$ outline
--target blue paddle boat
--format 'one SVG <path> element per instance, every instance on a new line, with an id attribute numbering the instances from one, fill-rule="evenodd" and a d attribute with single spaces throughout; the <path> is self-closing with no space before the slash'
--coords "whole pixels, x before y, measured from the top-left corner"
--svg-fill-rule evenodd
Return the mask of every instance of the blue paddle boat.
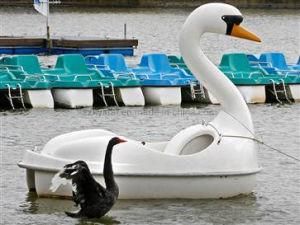
<path id="1" fill-rule="evenodd" d="M 193 76 L 189 74 L 184 70 L 179 68 L 173 68 L 170 64 L 167 55 L 160 53 L 153 53 L 149 54 L 144 54 L 138 66 L 132 69 L 138 79 L 140 79 L 143 87 L 143 92 L 147 103 L 154 105 L 159 105 L 180 104 L 182 100 L 182 93 L 189 89 L 195 85 L 199 84 L 197 80 Z"/>

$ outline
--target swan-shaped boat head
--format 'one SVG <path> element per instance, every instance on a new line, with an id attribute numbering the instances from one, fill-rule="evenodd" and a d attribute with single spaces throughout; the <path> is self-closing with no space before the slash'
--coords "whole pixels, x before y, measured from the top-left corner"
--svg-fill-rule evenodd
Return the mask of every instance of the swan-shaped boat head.
<path id="1" fill-rule="evenodd" d="M 253 132 L 253 128 L 251 116 L 247 106 L 243 98 L 237 89 L 228 78 L 224 76 L 222 72 L 205 56 L 200 47 L 200 38 L 205 33 L 213 33 L 233 36 L 258 42 L 262 41 L 257 36 L 241 26 L 243 19 L 241 12 L 238 9 L 231 5 L 220 3 L 210 3 L 201 6 L 192 12 L 186 20 L 183 26 L 180 37 L 180 50 L 185 62 L 189 68 L 196 77 L 221 104 L 225 112 L 233 117 L 246 127 L 251 132 Z"/>

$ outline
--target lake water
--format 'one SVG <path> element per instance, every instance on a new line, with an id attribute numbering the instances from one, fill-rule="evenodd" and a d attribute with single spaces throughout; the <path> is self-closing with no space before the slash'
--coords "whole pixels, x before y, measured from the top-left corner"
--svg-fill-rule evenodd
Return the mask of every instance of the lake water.
<path id="1" fill-rule="evenodd" d="M 22 152 L 35 146 L 41 147 L 51 138 L 63 133 L 77 130 L 95 128 L 104 128 L 132 138 L 148 141 L 161 141 L 169 139 L 183 128 L 199 123 L 203 120 L 211 121 L 220 110 L 220 105 L 200 105 L 192 105 L 157 107 L 90 108 L 74 110 L 54 109 L 56 110 L 34 109 L 26 111 L 8 111 L 0 112 L 1 142 L 1 178 L 0 182 L 1 198 L 1 224 L 144 224 L 244 224 L 250 225 L 257 224 L 269 225 L 280 224 L 298 225 L 300 221 L 300 195 L 299 183 L 300 168 L 298 162 L 264 146 L 260 146 L 259 155 L 260 164 L 264 169 L 257 177 L 257 185 L 253 194 L 224 200 L 120 200 L 105 218 L 94 220 L 68 218 L 63 212 L 74 209 L 72 201 L 40 198 L 28 192 L 25 182 L 25 171 L 19 168 L 16 163 L 22 159 Z M 151 51 L 160 51 L 170 54 L 178 54 L 178 34 L 181 26 L 190 11 L 185 9 L 176 10 L 158 9 L 152 10 L 130 9 L 108 9 L 94 10 L 56 9 L 52 14 L 51 20 L 52 34 L 59 36 L 70 36 L 74 35 L 122 37 L 123 22 L 126 22 L 128 27 L 128 37 L 135 36 L 141 41 L 135 57 L 127 59 L 131 63 L 137 63 L 142 54 Z M 245 16 L 243 24 L 260 36 L 264 42 L 260 44 L 221 36 L 205 35 L 201 43 L 205 52 L 216 64 L 222 53 L 236 51 L 258 53 L 271 50 L 284 52 L 289 62 L 295 62 L 299 56 L 300 30 L 300 11 L 271 10 L 242 10 Z M 289 105 L 266 104 L 258 105 L 249 105 L 252 114 L 257 136 L 262 138 L 268 144 L 288 154 L 300 158 L 300 103 Z M 0 8 L 0 35 L 41 35 L 44 31 L 43 18 L 31 9 L 13 8 Z M 55 57 L 42 57 L 43 63 L 50 64 L 55 61 Z"/>

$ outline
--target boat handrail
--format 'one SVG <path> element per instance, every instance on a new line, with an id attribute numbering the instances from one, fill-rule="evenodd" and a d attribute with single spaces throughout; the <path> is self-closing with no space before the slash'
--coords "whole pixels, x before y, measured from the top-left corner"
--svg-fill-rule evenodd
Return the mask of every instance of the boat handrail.
<path id="1" fill-rule="evenodd" d="M 279 69 L 275 67 L 275 70 L 278 72 L 294 73 L 299 73 L 300 75 L 300 70 L 293 70 L 285 69 L 287 70 L 281 69 Z"/>
<path id="2" fill-rule="evenodd" d="M 93 67 L 93 69 L 97 69 L 97 65 L 95 64 L 86 64 L 87 67 Z"/>
<path id="3" fill-rule="evenodd" d="M 72 81 L 78 81 L 76 80 L 80 77 L 87 77 L 92 81 L 93 80 L 91 76 L 92 75 L 85 74 L 87 75 L 81 74 L 82 75 L 79 74 L 74 76 L 74 80 Z"/>
<path id="4" fill-rule="evenodd" d="M 228 74 L 229 74 L 233 77 L 231 78 L 235 78 L 235 76 L 233 72 L 231 71 L 222 71 L 225 75 Z"/>
<path id="5" fill-rule="evenodd" d="M 177 69 L 181 69 L 181 66 L 180 68 L 179 63 L 170 63 L 171 66 L 175 66 Z"/>
<path id="6" fill-rule="evenodd" d="M 54 74 L 50 74 L 44 73 L 44 76 L 47 76 L 52 77 L 50 76 L 55 77 L 57 78 L 57 81 L 61 81 L 60 77 L 61 75 Z"/>
<path id="7" fill-rule="evenodd" d="M 24 71 L 23 67 L 19 65 L 11 65 L 5 64 L 1 64 L 0 67 L 4 67 L 8 68 L 12 67 L 10 68 L 19 68 L 23 71 Z"/>
<path id="8" fill-rule="evenodd" d="M 259 65 L 262 66 L 262 64 L 264 64 L 268 67 L 274 67 L 271 62 L 265 62 L 259 61 Z"/>
<path id="9" fill-rule="evenodd" d="M 43 78 L 42 81 L 47 81 L 47 80 L 43 74 L 32 74 L 24 73 L 26 74 L 21 74 L 25 76 L 25 79 L 24 80 L 26 81 L 33 78 L 38 78 L 41 82 L 41 78 Z"/>
<path id="10" fill-rule="evenodd" d="M 164 79 L 164 77 L 169 76 L 176 77 L 177 78 L 181 78 L 179 76 L 171 73 L 160 73 L 160 79 Z"/>
<path id="11" fill-rule="evenodd" d="M 149 75 L 146 73 L 139 73 L 138 75 L 146 76 L 147 79 L 150 79 Z"/>
<path id="12" fill-rule="evenodd" d="M 124 76 L 128 76 L 132 78 L 132 76 L 135 80 L 136 78 L 136 77 L 134 73 L 132 72 L 113 72 L 113 75 L 117 77 L 115 78 L 118 79 L 120 77 Z"/>
<path id="13" fill-rule="evenodd" d="M 91 64 L 86 64 L 86 66 L 94 67 L 92 68 L 98 70 L 104 69 L 105 71 L 106 69 L 109 70 L 109 67 L 106 65 Z"/>
<path id="14" fill-rule="evenodd" d="M 90 66 L 95 67 L 93 68 L 99 70 L 97 69 L 102 70 L 104 69 L 105 70 L 110 70 L 108 65 L 104 65 L 94 64 L 87 64 L 85 65 Z"/>
<path id="15" fill-rule="evenodd" d="M 252 73 L 251 71 L 248 78 L 252 78 L 253 73 L 254 74 L 258 74 L 263 76 L 264 78 L 264 74 L 258 71 L 253 71 Z"/>

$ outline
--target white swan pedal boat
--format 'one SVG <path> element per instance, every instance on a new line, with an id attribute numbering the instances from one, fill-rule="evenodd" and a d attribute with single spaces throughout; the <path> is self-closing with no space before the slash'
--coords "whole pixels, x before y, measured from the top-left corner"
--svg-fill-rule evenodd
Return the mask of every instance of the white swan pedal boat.
<path id="1" fill-rule="evenodd" d="M 120 190 L 120 198 L 124 199 L 187 198 L 195 199 L 206 198 L 225 198 L 253 192 L 256 182 L 256 175 L 260 170 L 257 160 L 257 144 L 254 140 L 254 131 L 251 116 L 248 108 L 240 93 L 227 77 L 210 62 L 200 49 L 199 39 L 203 33 L 208 32 L 224 34 L 235 36 L 256 41 L 260 41 L 258 37 L 241 27 L 242 17 L 238 9 L 230 5 L 218 3 L 204 4 L 193 11 L 184 24 L 180 37 L 180 50 L 186 64 L 197 78 L 215 97 L 221 103 L 222 109 L 213 121 L 188 127 L 177 134 L 169 141 L 157 143 L 142 143 L 123 136 L 128 142 L 115 146 L 112 160 L 115 178 Z M 86 130 L 69 133 L 58 136 L 49 141 L 39 153 L 34 151 L 26 151 L 22 160 L 18 165 L 26 170 L 28 188 L 36 191 L 39 196 L 56 196 L 67 197 L 72 195 L 71 185 L 62 185 L 54 192 L 50 192 L 51 179 L 64 165 L 80 159 L 86 161 L 97 180 L 103 183 L 103 163 L 107 145 L 112 136 L 120 136 L 112 132 L 100 129 Z"/>

